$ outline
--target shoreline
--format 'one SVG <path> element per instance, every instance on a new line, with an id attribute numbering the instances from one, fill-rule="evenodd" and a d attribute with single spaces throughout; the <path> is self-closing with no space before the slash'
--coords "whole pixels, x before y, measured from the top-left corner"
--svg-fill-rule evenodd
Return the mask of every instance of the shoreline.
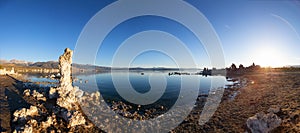
<path id="1" fill-rule="evenodd" d="M 284 122 L 272 132 L 299 131 L 300 123 L 299 112 L 300 114 L 300 100 L 299 98 L 300 92 L 300 72 L 265 72 L 267 73 L 249 74 L 232 77 L 241 80 L 247 80 L 247 85 L 240 87 L 225 88 L 221 103 L 211 119 L 205 125 L 198 125 L 198 121 L 201 111 L 206 100 L 206 96 L 199 95 L 195 106 L 188 117 L 179 126 L 172 130 L 172 132 L 179 132 L 183 131 L 196 132 L 241 132 L 250 131 L 246 125 L 246 120 L 252 116 L 259 112 L 266 112 L 272 105 L 280 106 L 281 110 L 277 114 Z M 31 101 L 31 104 L 36 104 L 33 99 L 24 98 L 21 92 L 25 90 L 24 88 L 18 88 L 17 96 L 23 98 L 25 102 Z M 18 86 L 23 85 L 23 81 L 15 79 L 11 76 L 11 80 L 16 80 L 12 82 L 5 80 L 1 85 L 1 89 L 6 89 L 5 85 L 2 85 L 4 82 L 9 83 L 18 82 Z M 6 131 L 11 131 L 10 129 L 6 129 L 7 125 L 1 126 L 1 130 Z M 230 96 L 237 92 L 233 99 Z M 15 111 L 10 110 L 9 114 L 11 115 Z M 20 101 L 15 100 L 16 104 Z M 1 107 L 5 105 L 2 102 Z M 16 106 L 13 110 L 17 110 Z M 126 104 L 121 106 L 127 106 Z"/>
<path id="2" fill-rule="evenodd" d="M 222 101 L 211 119 L 207 123 L 200 127 L 195 125 L 197 131 L 202 132 L 251 132 L 247 127 L 246 122 L 248 118 L 253 116 L 257 113 L 262 112 L 267 112 L 270 107 L 276 106 L 280 108 L 276 114 L 282 119 L 281 125 L 270 132 L 300 132 L 300 120 L 299 116 L 300 112 L 300 101 L 299 97 L 300 93 L 300 72 L 291 73 L 281 72 L 268 72 L 266 73 L 241 75 L 240 78 L 245 78 L 251 83 L 237 90 L 241 92 L 232 100 L 227 99 L 223 96 Z M 190 130 L 194 128 L 186 123 L 183 127 L 188 126 Z M 179 129 L 175 131 L 180 131 L 181 127 Z"/>

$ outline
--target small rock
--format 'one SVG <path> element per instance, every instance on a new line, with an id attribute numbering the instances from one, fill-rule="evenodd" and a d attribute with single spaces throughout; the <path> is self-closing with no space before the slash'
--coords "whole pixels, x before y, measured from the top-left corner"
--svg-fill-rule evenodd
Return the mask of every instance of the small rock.
<path id="1" fill-rule="evenodd" d="M 13 121 L 17 121 L 19 119 L 26 119 L 27 116 L 31 116 L 31 117 L 35 116 L 39 116 L 39 112 L 37 107 L 35 106 L 30 106 L 30 107 L 29 109 L 23 108 L 20 110 L 18 110 L 13 113 L 14 119 Z"/>
<path id="2" fill-rule="evenodd" d="M 58 96 L 57 89 L 52 87 L 51 87 L 49 91 L 49 98 L 51 99 L 58 98 Z"/>
<path id="3" fill-rule="evenodd" d="M 159 107 L 163 110 L 164 108 L 164 106 Z"/>
<path id="4" fill-rule="evenodd" d="M 84 90 L 83 92 L 79 87 L 75 86 L 74 85 L 75 95 L 77 98 L 81 98 L 84 94 Z"/>
<path id="5" fill-rule="evenodd" d="M 44 97 L 44 95 L 40 93 L 35 90 L 33 90 L 33 94 L 32 92 L 33 97 L 37 99 L 38 100 L 46 101 L 46 97 Z"/>
<path id="6" fill-rule="evenodd" d="M 84 117 L 81 112 L 76 111 L 76 113 L 75 111 L 71 118 L 69 124 L 70 127 L 73 127 L 78 125 L 82 125 L 86 123 L 86 121 Z"/>
<path id="7" fill-rule="evenodd" d="M 25 91 L 24 89 L 23 95 L 26 96 L 30 96 L 30 89 L 26 89 Z"/>
<path id="8" fill-rule="evenodd" d="M 246 123 L 248 128 L 250 129 L 252 133 L 267 133 L 279 126 L 280 126 L 282 120 L 275 114 L 273 113 L 264 114 L 263 112 L 259 112 L 261 113 L 257 113 L 255 116 L 248 118 L 248 119 Z"/>
<path id="9" fill-rule="evenodd" d="M 41 127 L 45 129 L 46 129 L 52 125 L 56 124 L 56 120 L 55 116 L 49 116 L 47 119 L 47 121 L 41 123 Z"/>

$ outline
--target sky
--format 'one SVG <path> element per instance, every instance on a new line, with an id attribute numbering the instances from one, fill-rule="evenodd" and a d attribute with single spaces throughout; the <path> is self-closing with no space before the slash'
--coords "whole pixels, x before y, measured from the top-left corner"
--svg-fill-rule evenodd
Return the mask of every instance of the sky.
<path id="1" fill-rule="evenodd" d="M 233 0 L 227 1 L 188 0 L 186 1 L 200 11 L 212 25 L 222 45 L 226 67 L 232 63 L 239 64 L 250 65 L 254 62 L 262 66 L 270 66 L 275 67 L 289 65 L 300 65 L 300 2 L 295 0 L 275 1 L 241 1 Z M 25 1 L 21 0 L 0 0 L 0 59 L 10 60 L 13 59 L 24 60 L 33 62 L 58 60 L 59 55 L 61 55 L 66 47 L 75 49 L 77 41 L 84 27 L 94 15 L 106 6 L 114 2 L 110 0 L 92 0 L 86 1 L 80 0 L 76 1 L 66 0 L 29 0 Z M 162 31 L 178 38 L 189 49 L 198 68 L 211 67 L 210 60 L 205 48 L 202 44 L 189 29 L 176 21 L 161 17 L 148 15 L 150 16 L 142 16 L 129 19 L 116 26 L 106 37 L 99 48 L 95 64 L 105 66 L 111 66 L 115 52 L 122 45 L 126 43 L 126 39 L 133 38 L 138 34 L 144 31 L 152 31 L 150 30 Z M 145 51 L 136 57 L 132 59 L 131 66 L 138 67 L 173 67 L 177 65 L 176 60 L 164 53 L 159 51 L 151 50 L 153 51 Z M 162 40 L 153 38 L 152 42 L 147 44 L 141 40 L 134 42 L 144 46 L 154 44 L 160 44 Z M 181 49 L 169 48 L 179 54 L 182 54 Z M 102 20 L 108 22 L 115 16 L 110 16 Z M 178 15 L 190 15 L 179 12 Z M 122 58 L 129 58 L 126 54 Z M 128 53 L 132 50 L 128 48 Z M 189 67 L 188 63 L 185 67 Z"/>

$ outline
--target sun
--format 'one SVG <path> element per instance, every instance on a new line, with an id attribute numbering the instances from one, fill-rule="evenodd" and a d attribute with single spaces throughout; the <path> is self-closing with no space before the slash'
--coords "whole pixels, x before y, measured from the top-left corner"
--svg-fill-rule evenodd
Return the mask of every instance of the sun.
<path id="1" fill-rule="evenodd" d="M 257 62 L 255 63 L 261 65 L 263 67 L 280 67 L 284 65 L 283 62 L 281 53 L 277 50 L 271 47 L 267 47 L 269 48 L 262 48 L 258 49 L 255 53 L 255 60 L 253 61 Z"/>

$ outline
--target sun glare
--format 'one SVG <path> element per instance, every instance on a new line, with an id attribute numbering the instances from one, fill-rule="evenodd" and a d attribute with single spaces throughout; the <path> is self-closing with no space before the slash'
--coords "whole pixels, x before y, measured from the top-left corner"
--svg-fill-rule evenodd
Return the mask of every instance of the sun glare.
<path id="1" fill-rule="evenodd" d="M 276 50 L 272 48 L 261 48 L 263 49 L 259 49 L 256 54 L 255 52 L 256 57 L 255 58 L 255 62 L 263 67 L 279 67 L 283 66 L 283 62 L 281 54 Z"/>

